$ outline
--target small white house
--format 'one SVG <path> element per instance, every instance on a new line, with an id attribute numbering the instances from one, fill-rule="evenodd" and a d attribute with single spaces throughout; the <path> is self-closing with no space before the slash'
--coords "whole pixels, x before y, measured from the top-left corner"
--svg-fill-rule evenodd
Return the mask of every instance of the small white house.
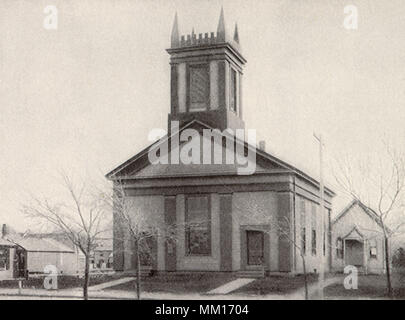
<path id="1" fill-rule="evenodd" d="M 60 274 L 64 274 L 73 275 L 78 273 L 81 269 L 81 260 L 77 251 L 53 239 L 47 238 L 25 237 L 17 238 L 12 240 L 26 250 L 27 262 L 26 268 L 30 274 L 35 273 L 44 273 L 45 267 L 50 265 L 56 267 L 57 272 Z"/>
<path id="2" fill-rule="evenodd" d="M 364 206 L 361 202 L 353 200 L 332 222 L 332 270 L 336 272 L 343 272 L 345 266 L 351 265 L 357 267 L 359 272 L 368 273 L 385 273 L 385 250 L 382 226 L 376 213 Z"/>

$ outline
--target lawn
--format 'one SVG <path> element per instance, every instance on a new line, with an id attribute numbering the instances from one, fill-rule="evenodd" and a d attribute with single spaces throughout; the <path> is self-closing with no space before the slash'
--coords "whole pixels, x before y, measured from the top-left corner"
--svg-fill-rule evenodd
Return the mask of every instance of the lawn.
<path id="1" fill-rule="evenodd" d="M 180 274 L 158 275 L 142 279 L 141 287 L 142 291 L 147 292 L 186 293 L 198 293 L 203 294 L 224 284 L 238 278 L 237 275 L 222 273 L 192 273 L 188 274 Z M 280 294 L 289 293 L 304 286 L 304 279 L 301 274 L 296 276 L 273 276 L 258 279 L 247 285 L 231 293 L 256 295 L 271 294 Z M 108 288 L 107 290 L 136 290 L 136 285 L 134 280 L 123 284 Z M 310 284 L 318 279 L 313 275 L 308 275 L 308 283 Z"/>
<path id="2" fill-rule="evenodd" d="M 332 285 L 325 288 L 325 296 L 328 298 L 334 299 L 338 298 L 343 299 L 365 299 L 369 298 L 380 299 L 387 298 L 386 279 L 386 275 L 359 275 L 358 282 L 358 289 L 348 290 L 344 288 L 343 282 Z M 394 290 L 394 297 L 397 299 L 405 299 L 405 275 L 398 274 L 394 274 L 392 278 L 392 283 Z"/>
<path id="3" fill-rule="evenodd" d="M 242 294 L 254 295 L 277 294 L 283 294 L 290 293 L 294 291 L 304 287 L 304 279 L 303 275 L 298 275 L 294 276 L 271 276 L 263 278 L 258 279 L 239 289 L 231 293 Z M 311 274 L 307 276 L 308 284 L 309 285 L 317 280 L 317 276 Z"/>
<path id="4" fill-rule="evenodd" d="M 82 287 L 84 279 L 77 276 L 60 275 L 57 280 L 58 289 L 64 289 Z M 28 280 L 23 280 L 22 284 L 24 288 L 30 288 L 35 289 L 44 288 L 44 276 L 30 276 Z M 99 274 L 95 274 L 90 276 L 90 286 L 99 284 L 108 281 L 114 280 L 123 276 L 117 275 Z M 0 288 L 18 288 L 18 280 L 4 280 L 0 282 Z"/>
<path id="5" fill-rule="evenodd" d="M 205 293 L 237 278 L 235 275 L 224 273 L 191 273 L 189 274 L 178 274 L 156 275 L 150 277 L 142 278 L 141 287 L 142 291 L 147 292 L 185 293 Z M 135 281 L 131 281 L 123 284 L 108 288 L 107 290 L 128 290 L 133 291 L 136 287 Z"/>

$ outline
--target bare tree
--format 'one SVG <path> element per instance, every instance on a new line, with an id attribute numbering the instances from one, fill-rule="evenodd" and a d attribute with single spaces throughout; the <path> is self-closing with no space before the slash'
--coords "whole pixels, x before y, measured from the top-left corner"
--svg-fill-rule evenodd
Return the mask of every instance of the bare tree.
<path id="1" fill-rule="evenodd" d="M 308 280 L 306 268 L 306 263 L 305 250 L 302 245 L 303 240 L 301 232 L 300 231 L 298 239 L 291 235 L 291 228 L 292 224 L 290 219 L 287 216 L 282 219 L 277 223 L 275 227 L 276 227 L 279 235 L 285 239 L 294 246 L 297 251 L 298 251 L 302 261 L 303 272 L 304 280 L 305 300 L 309 300 L 308 285 Z"/>
<path id="2" fill-rule="evenodd" d="M 88 301 L 88 289 L 90 278 L 89 273 L 90 261 L 90 257 L 97 244 L 97 237 L 110 227 L 104 225 L 104 218 L 107 212 L 98 198 L 92 198 L 92 193 L 85 183 L 77 184 L 65 174 L 61 174 L 62 180 L 62 185 L 65 193 L 62 200 L 58 202 L 45 198 L 41 198 L 33 196 L 29 203 L 24 204 L 22 210 L 29 217 L 41 220 L 47 227 L 51 226 L 54 231 L 64 234 L 71 242 L 76 247 L 82 252 L 85 257 L 85 262 L 83 288 L 83 298 Z"/>
<path id="3" fill-rule="evenodd" d="M 402 231 L 405 225 L 404 206 L 405 176 L 405 159 L 403 154 L 389 146 L 385 141 L 384 144 L 385 150 L 376 157 L 369 156 L 365 159 L 359 159 L 355 160 L 347 157 L 336 161 L 337 167 L 333 171 L 337 182 L 340 188 L 348 195 L 358 201 L 369 210 L 374 213 L 381 228 L 384 241 L 385 255 L 385 264 L 387 284 L 387 292 L 389 297 L 393 297 L 393 292 L 391 276 L 390 251 L 390 239 Z"/>
<path id="4" fill-rule="evenodd" d="M 112 210 L 116 220 L 114 221 L 119 221 L 119 225 L 115 225 L 114 228 L 122 228 L 123 233 L 120 239 L 114 238 L 115 241 L 119 240 L 127 242 L 133 242 L 134 246 L 132 254 L 135 254 L 136 290 L 137 299 L 141 300 L 141 256 L 151 261 L 155 258 L 153 249 L 150 244 L 151 240 L 154 241 L 159 237 L 165 241 L 176 241 L 176 226 L 172 225 L 167 225 L 162 221 L 156 221 L 156 216 L 152 211 L 139 206 L 126 192 L 124 179 L 114 181 L 112 188 L 100 192 L 105 205 Z"/>

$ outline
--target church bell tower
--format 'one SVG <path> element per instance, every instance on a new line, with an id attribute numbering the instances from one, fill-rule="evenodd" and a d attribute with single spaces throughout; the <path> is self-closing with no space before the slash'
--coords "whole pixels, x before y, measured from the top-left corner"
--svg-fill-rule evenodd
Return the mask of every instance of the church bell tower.
<path id="1" fill-rule="evenodd" d="M 244 129 L 244 122 L 242 118 L 242 106 L 241 102 L 243 67 L 246 62 L 241 53 L 238 30 L 236 23 L 233 38 L 228 35 L 226 28 L 223 9 L 221 11 L 216 34 L 214 32 L 196 35 L 193 30 L 191 34 L 180 36 L 177 13 L 175 17 L 171 37 L 171 47 L 166 51 L 170 54 L 171 76 L 171 107 L 168 119 L 170 131 L 170 121 L 179 121 L 181 127 L 194 119 L 198 120 L 212 127 L 222 131 L 228 128 L 233 129 Z"/>

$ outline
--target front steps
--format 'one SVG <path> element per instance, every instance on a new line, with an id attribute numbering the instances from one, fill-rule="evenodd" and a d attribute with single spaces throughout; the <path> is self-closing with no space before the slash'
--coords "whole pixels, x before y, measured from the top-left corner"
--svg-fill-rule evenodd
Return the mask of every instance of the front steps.
<path id="1" fill-rule="evenodd" d="M 141 266 L 140 273 L 140 277 L 143 278 L 149 277 L 153 275 L 154 272 L 151 267 L 143 266 Z M 137 274 L 136 270 L 128 270 L 122 272 L 123 274 L 128 276 L 135 277 L 137 276 Z"/>
<path id="2" fill-rule="evenodd" d="M 263 269 L 259 270 L 241 270 L 237 272 L 237 276 L 241 278 L 263 278 L 265 277 L 265 273 Z"/>

